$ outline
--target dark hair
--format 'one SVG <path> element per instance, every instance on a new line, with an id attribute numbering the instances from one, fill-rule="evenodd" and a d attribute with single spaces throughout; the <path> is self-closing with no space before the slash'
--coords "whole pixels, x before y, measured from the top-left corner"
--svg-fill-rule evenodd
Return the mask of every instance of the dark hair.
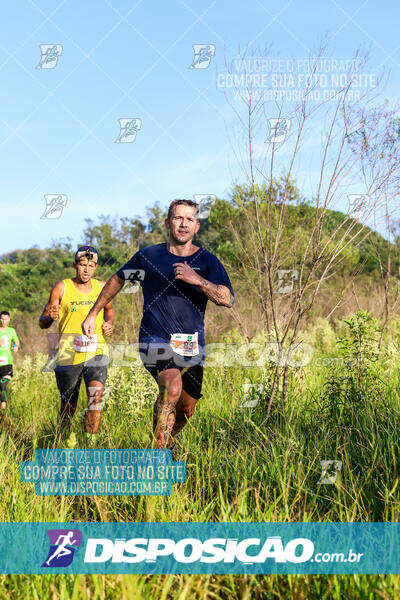
<path id="1" fill-rule="evenodd" d="M 199 206 L 195 201 L 184 199 L 175 199 L 170 205 L 168 209 L 168 220 L 170 220 L 173 214 L 173 210 L 175 206 L 180 205 L 185 205 L 190 206 L 196 208 L 196 217 L 198 216 L 199 210 Z"/>
<path id="2" fill-rule="evenodd" d="M 8 311 L 4 310 L 2 312 L 1 310 L 0 316 L 2 315 L 6 315 L 10 316 L 10 313 Z"/>

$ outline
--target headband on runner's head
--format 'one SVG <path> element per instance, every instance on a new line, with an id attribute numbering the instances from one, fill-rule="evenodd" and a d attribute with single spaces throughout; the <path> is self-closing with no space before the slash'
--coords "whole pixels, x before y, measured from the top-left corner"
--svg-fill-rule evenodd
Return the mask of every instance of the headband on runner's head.
<path id="1" fill-rule="evenodd" d="M 88 245 L 80 247 L 79 247 L 75 255 L 75 262 L 78 263 L 81 258 L 85 258 L 94 262 L 97 264 L 98 260 L 98 254 L 97 250 L 93 247 Z"/>

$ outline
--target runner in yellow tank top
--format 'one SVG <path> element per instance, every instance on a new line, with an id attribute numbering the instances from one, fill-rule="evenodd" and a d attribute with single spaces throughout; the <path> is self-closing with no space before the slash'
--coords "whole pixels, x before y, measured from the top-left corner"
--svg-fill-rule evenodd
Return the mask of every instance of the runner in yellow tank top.
<path id="1" fill-rule="evenodd" d="M 90 309 L 94 304 L 103 287 L 104 283 L 94 279 L 90 280 L 92 290 L 89 292 L 83 292 L 77 288 L 72 279 L 66 279 L 61 283 L 64 283 L 64 292 L 61 300 L 59 316 L 59 332 L 61 335 L 59 343 L 59 352 L 58 365 L 73 365 L 88 361 L 96 355 L 103 354 L 108 355 L 107 346 L 104 339 L 102 327 L 104 311 L 99 313 L 99 317 L 96 321 L 95 336 L 93 340 L 85 340 L 81 330 L 81 320 L 83 315 L 87 315 Z"/>
<path id="2" fill-rule="evenodd" d="M 83 246 L 77 250 L 73 264 L 77 276 L 57 283 L 52 289 L 49 300 L 39 319 L 39 326 L 43 329 L 49 328 L 55 320 L 59 319 L 58 348 L 55 372 L 57 384 L 61 397 L 61 404 L 58 422 L 58 428 L 69 425 L 72 432 L 71 422 L 76 410 L 82 378 L 85 380 L 88 402 L 84 420 L 84 429 L 87 434 L 95 435 L 98 431 L 101 419 L 102 396 L 107 374 L 108 352 L 104 337 L 112 335 L 115 314 L 111 300 L 103 309 L 96 320 L 94 336 L 90 339 L 82 333 L 81 324 L 94 304 L 105 283 L 92 278 L 97 267 L 98 252 L 90 246 Z"/>

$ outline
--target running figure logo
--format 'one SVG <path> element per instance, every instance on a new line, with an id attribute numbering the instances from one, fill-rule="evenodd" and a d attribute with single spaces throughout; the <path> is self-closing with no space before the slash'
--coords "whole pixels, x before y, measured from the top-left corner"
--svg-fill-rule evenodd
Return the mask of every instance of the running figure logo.
<path id="1" fill-rule="evenodd" d="M 119 118 L 120 129 L 120 133 L 114 143 L 131 143 L 136 140 L 137 131 L 141 129 L 141 125 L 142 123 L 141 119 L 135 118 Z"/>
<path id="2" fill-rule="evenodd" d="M 63 210 L 67 203 L 67 196 L 64 194 L 45 194 L 44 196 L 46 203 L 46 207 L 42 216 L 41 215 L 41 219 L 56 219 L 60 218 Z"/>
<path id="3" fill-rule="evenodd" d="M 294 283 L 298 278 L 298 270 L 294 269 L 287 270 L 283 269 L 278 269 L 277 273 L 278 275 L 278 287 L 274 290 L 274 292 L 284 294 L 293 292 Z"/>
<path id="4" fill-rule="evenodd" d="M 359 219 L 363 218 L 368 208 L 371 208 L 370 203 L 370 199 L 371 200 L 369 196 L 365 194 L 351 194 L 347 196 L 349 203 L 349 215 L 354 218 Z"/>
<path id="5" fill-rule="evenodd" d="M 194 56 L 192 64 L 187 68 L 192 69 L 205 69 L 209 67 L 211 59 L 215 54 L 215 50 L 216 48 L 214 44 L 193 44 Z"/>
<path id="6" fill-rule="evenodd" d="M 268 138 L 267 137 L 266 142 L 277 143 L 281 143 L 285 141 L 286 137 L 291 125 L 291 119 L 283 118 L 285 119 L 269 119 L 269 124 L 270 130 Z"/>
<path id="7" fill-rule="evenodd" d="M 82 534 L 80 530 L 74 529 L 70 530 L 66 529 L 59 529 L 57 530 L 47 530 L 50 543 L 50 549 L 45 561 L 41 566 L 44 567 L 67 567 L 72 563 L 75 551 L 80 546 L 82 539 Z"/>
<path id="8" fill-rule="evenodd" d="M 216 196 L 212 194 L 193 194 L 194 199 L 199 206 L 199 210 L 198 217 L 200 219 L 206 219 L 209 217 L 216 200 Z"/>
<path id="9" fill-rule="evenodd" d="M 323 484 L 334 484 L 342 468 L 342 460 L 321 460 L 321 475 L 319 480 L 317 483 L 318 485 Z"/>
<path id="10" fill-rule="evenodd" d="M 242 404 L 238 406 L 241 408 L 253 408 L 257 406 L 264 393 L 264 384 L 242 384 L 243 392 Z"/>
<path id="11" fill-rule="evenodd" d="M 56 44 L 45 44 L 40 46 L 41 54 L 41 58 L 39 63 L 35 69 L 52 69 L 56 67 L 58 62 L 58 58 L 61 56 L 63 48 L 62 45 Z"/>
<path id="12" fill-rule="evenodd" d="M 135 293 L 139 291 L 140 287 L 140 282 L 144 280 L 145 275 L 145 271 L 141 269 L 133 270 L 129 269 L 125 269 L 124 272 L 125 279 L 125 283 L 122 289 L 121 288 L 121 293 Z"/>

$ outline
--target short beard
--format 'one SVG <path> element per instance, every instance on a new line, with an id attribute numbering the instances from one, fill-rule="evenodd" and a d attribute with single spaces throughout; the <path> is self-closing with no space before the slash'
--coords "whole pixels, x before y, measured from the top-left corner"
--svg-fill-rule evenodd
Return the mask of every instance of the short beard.
<path id="1" fill-rule="evenodd" d="M 189 240 L 184 241 L 180 240 L 173 234 L 172 229 L 170 231 L 170 237 L 175 244 L 178 245 L 184 245 L 188 243 L 188 242 L 192 242 L 194 236 Z"/>

